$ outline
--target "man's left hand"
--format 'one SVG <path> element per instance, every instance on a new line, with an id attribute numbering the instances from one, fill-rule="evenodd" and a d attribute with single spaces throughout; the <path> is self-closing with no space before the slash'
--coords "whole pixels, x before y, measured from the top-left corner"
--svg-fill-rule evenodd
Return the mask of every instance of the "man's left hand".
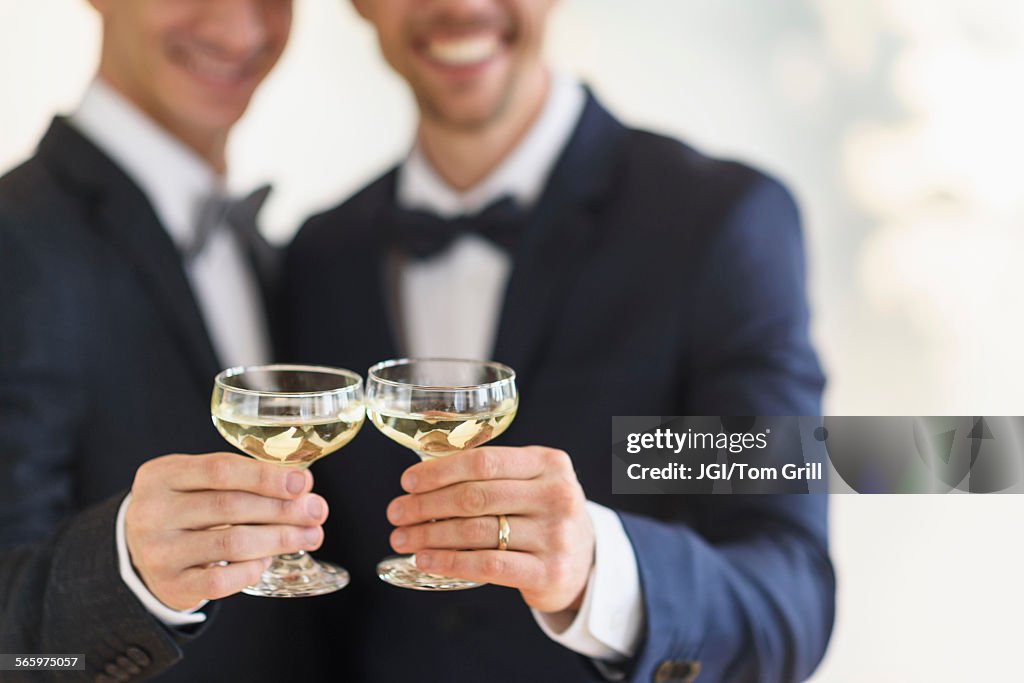
<path id="1" fill-rule="evenodd" d="M 594 559 L 594 531 L 585 506 L 585 498 L 568 455 L 560 450 L 536 446 L 522 447 L 482 447 L 412 465 L 404 473 L 400 484 L 407 493 L 390 502 L 386 516 L 397 528 L 391 533 L 391 546 L 400 553 L 415 553 L 417 567 L 426 572 L 516 588 L 529 606 L 544 613 L 579 609 Z M 508 550 L 498 550 L 499 515 L 505 515 L 510 528 Z"/>

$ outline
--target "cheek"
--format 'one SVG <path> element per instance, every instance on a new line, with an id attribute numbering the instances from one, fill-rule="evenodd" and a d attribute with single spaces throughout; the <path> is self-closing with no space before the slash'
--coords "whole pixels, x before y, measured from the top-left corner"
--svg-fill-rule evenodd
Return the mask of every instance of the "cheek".
<path id="1" fill-rule="evenodd" d="M 270 41 L 274 48 L 274 50 L 278 55 L 283 50 L 288 41 L 292 25 L 292 11 L 290 0 L 284 7 L 271 8 L 266 24 L 266 29 L 271 39 Z"/>
<path id="2" fill-rule="evenodd" d="M 399 27 L 390 27 L 384 26 L 378 28 L 378 42 L 382 56 L 395 71 L 406 77 L 410 76 L 410 67 L 414 59 L 413 49 L 410 41 L 406 39 Z"/>
<path id="3" fill-rule="evenodd" d="M 550 13 L 553 3 L 531 3 L 520 16 L 520 38 L 525 48 L 534 51 L 539 50 L 542 45 Z"/>
<path id="4" fill-rule="evenodd" d="M 186 79 L 187 74 L 184 67 L 182 55 L 175 49 L 173 41 L 168 39 L 162 39 L 155 35 L 152 39 L 152 62 L 149 66 L 154 75 L 154 80 L 161 79 L 167 81 L 166 85 L 172 87 Z"/>

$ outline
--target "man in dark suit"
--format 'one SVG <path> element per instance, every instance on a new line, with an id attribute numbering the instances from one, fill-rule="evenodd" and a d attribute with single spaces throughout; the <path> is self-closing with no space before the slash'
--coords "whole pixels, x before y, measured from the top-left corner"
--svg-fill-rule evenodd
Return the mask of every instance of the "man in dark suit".
<path id="1" fill-rule="evenodd" d="M 99 74 L 71 118 L 56 117 L 32 158 L 0 181 L 0 446 L 0 653 L 85 654 L 85 671 L 52 673 L 56 680 L 121 681 L 145 678 L 169 670 L 162 680 L 278 680 L 317 672 L 310 601 L 279 601 L 242 597 L 222 601 L 211 624 L 199 609 L 207 600 L 232 595 L 256 580 L 273 554 L 318 546 L 326 505 L 310 492 L 311 477 L 222 452 L 226 446 L 211 425 L 209 409 L 213 376 L 221 366 L 269 361 L 270 347 L 262 301 L 273 254 L 253 229 L 257 198 L 235 203 L 223 194 L 226 136 L 286 44 L 291 18 L 291 0 L 185 3 L 174 0 L 93 0 L 104 25 Z M 4 672 L 3 680 L 42 680 L 42 672 Z"/>
<path id="2" fill-rule="evenodd" d="M 410 454 L 371 431 L 319 469 L 318 480 L 333 508 L 323 555 L 343 554 L 356 576 L 372 576 L 373 562 L 389 549 L 414 553 L 420 569 L 495 585 L 441 596 L 364 583 L 355 595 L 359 609 L 336 610 L 332 621 L 351 650 L 345 661 L 358 681 L 496 681 L 793 681 L 808 677 L 824 653 L 833 622 L 834 577 L 828 553 L 825 496 L 612 496 L 609 469 L 609 424 L 612 415 L 815 415 L 824 381 L 808 338 L 802 240 L 795 202 L 779 183 L 744 165 L 711 159 L 678 142 L 621 125 L 577 82 L 552 74 L 539 55 L 551 0 L 473 1 L 355 0 L 356 9 L 375 26 L 384 56 L 410 86 L 421 112 L 415 144 L 407 160 L 340 206 L 308 221 L 288 252 L 284 298 L 293 359 L 362 368 L 392 356 L 492 357 L 516 369 L 521 393 L 519 415 L 500 443 L 544 446 L 488 446 L 405 468 Z M 501 544 L 502 518 L 511 528 Z"/>

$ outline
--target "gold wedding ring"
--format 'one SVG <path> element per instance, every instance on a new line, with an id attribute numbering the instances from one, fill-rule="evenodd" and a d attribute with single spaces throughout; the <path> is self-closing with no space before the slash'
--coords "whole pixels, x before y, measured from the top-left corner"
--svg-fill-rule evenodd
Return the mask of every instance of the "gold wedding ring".
<path id="1" fill-rule="evenodd" d="M 506 516 L 503 514 L 498 516 L 499 529 L 497 550 L 508 550 L 510 542 L 510 526 Z"/>

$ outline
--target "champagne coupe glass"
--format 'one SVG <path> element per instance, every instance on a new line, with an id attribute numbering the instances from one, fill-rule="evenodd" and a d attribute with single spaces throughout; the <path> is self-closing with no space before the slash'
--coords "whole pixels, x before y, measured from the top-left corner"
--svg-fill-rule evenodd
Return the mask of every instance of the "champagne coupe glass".
<path id="1" fill-rule="evenodd" d="M 514 370 L 500 363 L 455 359 L 401 359 L 381 362 L 368 369 L 366 411 L 373 423 L 385 436 L 415 452 L 425 461 L 482 445 L 506 430 L 516 414 L 518 400 Z M 456 590 L 479 587 L 480 583 L 424 573 L 416 568 L 414 555 L 388 557 L 377 565 L 378 578 L 393 585 L 420 590 Z"/>
<path id="2" fill-rule="evenodd" d="M 359 375 L 348 370 L 324 367 L 279 364 L 228 369 L 216 375 L 211 403 L 212 422 L 227 441 L 253 458 L 285 467 L 305 469 L 314 461 L 346 445 L 359 431 L 365 416 L 362 381 Z M 242 589 L 246 594 L 270 597 L 302 597 L 329 593 L 345 587 L 350 580 L 346 569 L 324 562 L 318 562 L 301 550 L 275 557 L 257 584 Z"/>

